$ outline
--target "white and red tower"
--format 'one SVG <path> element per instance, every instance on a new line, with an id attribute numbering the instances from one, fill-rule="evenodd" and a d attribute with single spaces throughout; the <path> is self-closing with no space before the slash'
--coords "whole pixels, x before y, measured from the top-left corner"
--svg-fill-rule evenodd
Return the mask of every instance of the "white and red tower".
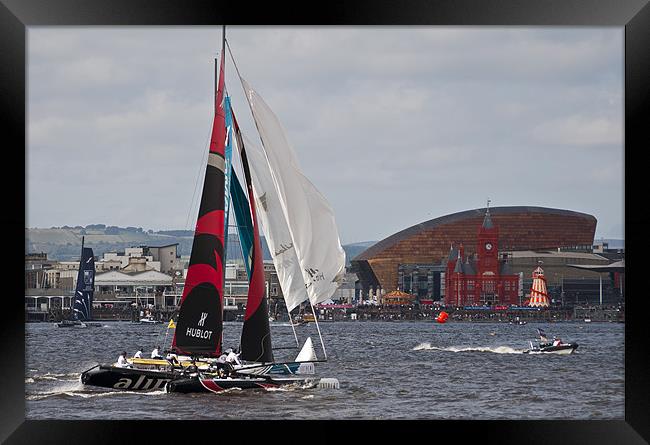
<path id="1" fill-rule="evenodd" d="M 533 281 L 531 289 L 530 299 L 528 305 L 534 307 L 549 307 L 550 304 L 547 292 L 546 280 L 544 276 L 544 270 L 539 266 L 533 271 L 532 275 Z"/>

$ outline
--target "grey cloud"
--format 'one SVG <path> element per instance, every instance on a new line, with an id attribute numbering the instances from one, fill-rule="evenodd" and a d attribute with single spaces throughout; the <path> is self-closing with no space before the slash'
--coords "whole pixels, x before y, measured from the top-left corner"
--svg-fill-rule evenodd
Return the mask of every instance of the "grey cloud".
<path id="1" fill-rule="evenodd" d="M 342 242 L 378 239 L 421 221 L 455 211 L 482 206 L 489 195 L 495 205 L 543 205 L 594 213 L 607 237 L 623 225 L 622 30 L 609 28 L 517 28 L 231 27 L 227 34 L 240 71 L 279 116 L 297 153 L 303 170 L 335 208 Z M 214 58 L 220 49 L 220 27 L 192 28 L 30 28 L 28 35 L 28 225 L 43 226 L 100 222 L 158 229 L 186 227 L 210 128 L 214 89 Z M 231 59 L 227 60 L 227 83 L 237 117 L 249 138 L 258 140 Z M 80 213 L 77 193 L 85 193 L 88 206 Z M 83 180 L 83 190 L 74 187 Z"/>

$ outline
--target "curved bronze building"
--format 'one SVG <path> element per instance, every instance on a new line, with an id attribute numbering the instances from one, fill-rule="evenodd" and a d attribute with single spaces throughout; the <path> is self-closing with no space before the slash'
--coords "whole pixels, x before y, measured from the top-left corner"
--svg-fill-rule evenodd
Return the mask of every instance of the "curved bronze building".
<path id="1" fill-rule="evenodd" d="M 467 254 L 476 253 L 477 233 L 483 221 L 487 208 L 479 208 L 440 217 L 415 225 L 390 236 L 378 242 L 351 260 L 352 270 L 356 272 L 364 292 L 368 289 L 382 289 L 385 293 L 398 289 L 398 270 L 401 264 L 442 264 L 449 254 L 452 243 L 456 245 L 462 244 Z M 551 249 L 581 247 L 589 250 L 593 243 L 597 221 L 594 216 L 574 211 L 540 207 L 518 206 L 509 207 L 490 207 L 490 216 L 499 233 L 498 248 L 499 252 L 522 250 L 547 250 Z"/>

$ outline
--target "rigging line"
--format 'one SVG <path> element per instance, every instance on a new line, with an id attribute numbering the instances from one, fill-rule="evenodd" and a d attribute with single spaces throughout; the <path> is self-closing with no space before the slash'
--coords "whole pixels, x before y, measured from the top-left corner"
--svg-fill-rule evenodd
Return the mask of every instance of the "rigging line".
<path id="1" fill-rule="evenodd" d="M 195 183 L 192 197 L 188 211 L 186 219 L 185 228 L 189 230 L 190 216 L 194 207 L 194 200 L 198 189 L 199 179 L 203 177 L 201 174 L 201 167 L 205 165 L 207 161 L 206 160 L 209 153 L 209 147 L 210 139 L 212 131 L 212 125 L 210 125 L 210 129 L 204 145 L 202 159 L 201 157 L 201 162 L 199 165 L 199 169 L 195 177 Z M 208 148 L 208 150 L 205 149 Z"/>
<path id="2" fill-rule="evenodd" d="M 318 318 L 316 315 L 314 307 L 310 299 L 310 304 L 312 311 L 313 316 L 314 314 L 314 319 L 319 335 L 324 355 L 324 359 L 327 360 L 327 356 L 323 340 L 318 322 Z"/>
<path id="3" fill-rule="evenodd" d="M 239 71 L 227 39 L 225 42 L 231 57 L 231 59 L 238 75 L 247 102 L 260 139 L 263 154 L 269 166 L 270 174 L 276 190 L 279 190 L 279 181 L 276 177 L 276 173 L 274 172 L 268 157 L 258 122 L 253 111 L 253 106 L 244 85 L 244 80 Z M 282 194 L 278 192 L 278 196 L 286 221 L 287 215 L 287 205 Z M 293 241 L 294 236 L 288 221 L 286 222 Z M 295 253 L 298 253 L 297 248 Z M 299 261 L 300 257 L 298 257 Z"/>
<path id="4" fill-rule="evenodd" d="M 299 348 L 300 346 L 296 331 L 295 326 L 293 323 L 292 317 L 290 312 L 288 312 L 289 318 L 289 322 L 292 328 L 294 336 L 296 343 L 296 348 Z"/>
<path id="5" fill-rule="evenodd" d="M 239 78 L 241 79 L 241 75 L 239 71 L 233 55 L 227 39 L 224 39 L 225 43 L 227 48 L 236 71 Z"/>
<path id="6" fill-rule="evenodd" d="M 262 145 L 262 152 L 268 164 L 270 165 L 264 146 L 264 142 L 261 138 L 261 133 L 259 130 L 259 126 L 254 116 L 251 102 L 244 86 L 244 82 L 231 50 L 228 40 L 223 38 L 240 81 L 250 111 L 253 116 L 253 120 L 260 136 L 260 141 Z M 291 314 L 289 310 L 289 318 L 298 347 L 299 344 L 295 330 L 295 328 L 291 320 Z M 270 168 L 271 178 L 277 189 L 277 180 L 274 176 L 273 170 Z M 286 204 L 283 203 L 283 198 L 279 195 L 278 197 L 282 206 L 286 208 Z M 241 130 L 240 132 L 246 140 L 251 141 Z M 326 356 L 323 341 L 321 335 L 321 342 L 323 345 L 323 350 Z M 293 235 L 290 227 L 288 227 L 292 238 L 293 240 Z M 320 334 L 320 328 L 319 330 L 319 336 Z"/>

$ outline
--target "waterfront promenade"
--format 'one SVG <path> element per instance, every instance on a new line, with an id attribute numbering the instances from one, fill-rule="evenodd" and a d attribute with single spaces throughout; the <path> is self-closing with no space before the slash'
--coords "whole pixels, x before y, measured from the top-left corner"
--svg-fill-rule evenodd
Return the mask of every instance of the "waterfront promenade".
<path id="1" fill-rule="evenodd" d="M 573 320 L 599 322 L 624 322 L 625 318 L 624 306 L 587 306 L 561 307 L 542 309 L 523 309 L 519 308 L 497 309 L 484 309 L 446 308 L 431 306 L 405 305 L 359 305 L 346 308 L 328 308 L 322 305 L 316 308 L 319 321 L 404 321 L 433 320 L 443 310 L 449 314 L 448 322 L 526 322 L 530 321 L 559 322 Z M 130 309 L 98 308 L 93 311 L 93 318 L 102 321 L 139 321 L 140 310 Z M 164 322 L 177 315 L 175 309 L 160 310 L 150 310 L 154 319 Z M 64 318 L 69 318 L 69 311 L 65 310 L 51 311 L 38 321 L 59 321 Z M 224 321 L 234 321 L 243 319 L 244 309 L 224 311 Z M 276 321 L 289 321 L 286 312 L 276 311 Z"/>

